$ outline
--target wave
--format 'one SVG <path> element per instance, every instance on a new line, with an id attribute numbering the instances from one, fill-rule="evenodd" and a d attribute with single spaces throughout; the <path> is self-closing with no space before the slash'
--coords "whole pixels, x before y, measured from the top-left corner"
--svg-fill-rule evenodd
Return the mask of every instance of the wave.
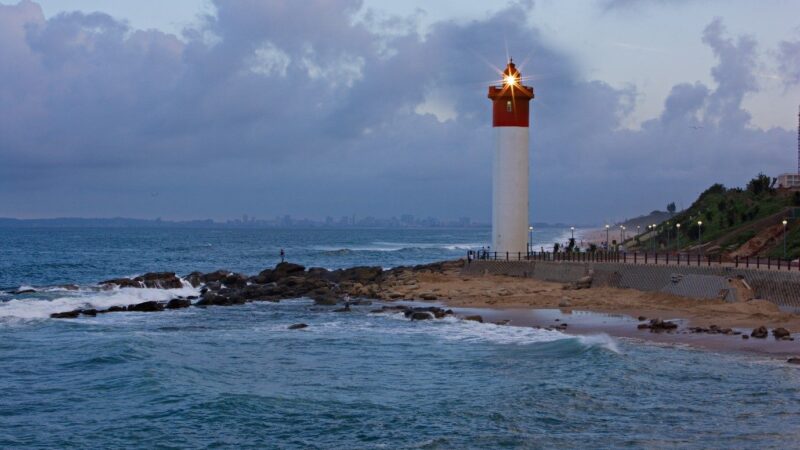
<path id="1" fill-rule="evenodd" d="M 17 298 L 0 303 L 0 322 L 13 319 L 32 320 L 49 318 L 50 314 L 84 308 L 106 309 L 112 306 L 122 306 L 149 301 L 167 301 L 178 296 L 184 296 L 199 295 L 199 290 L 184 281 L 184 287 L 177 289 L 123 288 L 116 288 L 104 291 L 90 290 L 75 291 L 74 295 L 59 297 L 53 299 L 31 298 Z"/>
<path id="2" fill-rule="evenodd" d="M 487 244 L 483 243 L 408 243 L 385 242 L 375 242 L 371 244 L 356 246 L 319 246 L 313 247 L 313 250 L 336 254 L 345 254 L 355 252 L 390 252 L 436 250 L 445 251 L 464 251 L 472 249 L 478 249 Z"/>
<path id="3" fill-rule="evenodd" d="M 355 323 L 348 321 L 334 321 L 310 326 L 309 331 L 327 333 L 338 330 L 349 335 L 355 331 L 385 333 L 396 335 L 421 335 L 432 336 L 443 341 L 471 343 L 489 343 L 507 345 L 522 345 L 556 343 L 560 342 L 578 344 L 577 351 L 595 348 L 601 348 L 616 353 L 620 353 L 617 343 L 613 338 L 605 334 L 582 336 L 571 335 L 555 330 L 548 330 L 539 328 L 492 324 L 465 320 L 450 316 L 441 319 L 425 321 L 411 321 L 401 313 L 387 314 L 369 314 L 375 318 L 383 318 L 395 321 L 398 326 L 387 326 L 382 320 L 374 321 L 366 320 Z M 281 325 L 281 329 L 286 327 Z"/>

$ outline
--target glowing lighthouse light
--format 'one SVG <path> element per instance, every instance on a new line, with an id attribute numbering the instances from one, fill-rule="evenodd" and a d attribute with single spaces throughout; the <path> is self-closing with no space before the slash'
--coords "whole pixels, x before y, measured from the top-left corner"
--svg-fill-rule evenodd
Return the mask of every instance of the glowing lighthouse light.
<path id="1" fill-rule="evenodd" d="M 527 238 L 529 214 L 529 104 L 534 96 L 533 88 L 521 84 L 521 74 L 511 59 L 503 72 L 502 86 L 489 86 L 488 97 L 493 101 L 493 116 L 494 138 L 492 212 L 492 246 L 495 252 L 507 253 L 515 257 L 519 254 L 525 255 L 528 250 Z"/>

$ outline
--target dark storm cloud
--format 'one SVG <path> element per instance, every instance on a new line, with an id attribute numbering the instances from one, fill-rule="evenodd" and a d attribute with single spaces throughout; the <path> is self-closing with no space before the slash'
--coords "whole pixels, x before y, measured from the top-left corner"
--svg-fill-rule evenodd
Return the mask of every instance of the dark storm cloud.
<path id="1" fill-rule="evenodd" d="M 634 131 L 621 127 L 638 94 L 634 88 L 618 89 L 600 81 L 585 81 L 570 58 L 551 47 L 528 21 L 529 6 L 516 4 L 479 21 L 435 23 L 424 37 L 412 32 L 405 18 L 380 19 L 356 2 L 215 1 L 217 13 L 178 37 L 153 30 L 135 30 L 108 15 L 71 13 L 45 19 L 36 3 L 0 7 L 0 60 L 14 62 L 0 67 L 0 215 L 81 215 L 102 216 L 227 217 L 246 213 L 260 217 L 286 213 L 314 217 L 355 213 L 386 216 L 403 213 L 486 219 L 490 211 L 491 126 L 485 86 L 497 76 L 485 61 L 502 66 L 507 44 L 535 88 L 532 136 L 532 219 L 598 221 L 659 207 L 670 200 L 688 199 L 712 182 L 739 183 L 759 170 L 774 172 L 784 162 L 775 150 L 791 142 L 790 132 L 754 129 L 740 103 L 745 95 L 758 89 L 747 64 L 757 57 L 752 39 L 727 37 L 719 21 L 711 23 L 702 37 L 719 61 L 712 74 L 719 86 L 711 88 L 700 83 L 675 85 L 660 116 Z M 429 111 L 452 110 L 454 118 L 416 112 L 423 102 Z"/>

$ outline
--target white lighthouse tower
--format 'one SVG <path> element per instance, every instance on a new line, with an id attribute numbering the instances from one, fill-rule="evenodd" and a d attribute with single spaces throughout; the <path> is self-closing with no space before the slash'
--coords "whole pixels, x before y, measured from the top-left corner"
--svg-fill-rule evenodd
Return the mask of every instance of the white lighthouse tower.
<path id="1" fill-rule="evenodd" d="M 492 241 L 493 251 L 515 257 L 519 254 L 525 255 L 528 250 L 527 241 L 529 214 L 529 103 L 534 97 L 533 88 L 522 84 L 520 73 L 511 58 L 504 72 L 502 86 L 490 86 L 488 96 L 493 102 L 494 147 L 493 168 Z"/>

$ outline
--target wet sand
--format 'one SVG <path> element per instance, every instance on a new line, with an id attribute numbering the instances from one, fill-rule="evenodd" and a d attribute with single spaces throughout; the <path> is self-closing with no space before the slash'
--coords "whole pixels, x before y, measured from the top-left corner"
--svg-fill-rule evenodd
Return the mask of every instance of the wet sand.
<path id="1" fill-rule="evenodd" d="M 566 332 L 580 334 L 607 333 L 612 336 L 641 339 L 672 344 L 683 344 L 723 350 L 750 351 L 780 355 L 800 355 L 800 341 L 778 341 L 770 335 L 767 339 L 744 339 L 739 335 L 691 333 L 687 327 L 707 327 L 714 325 L 749 335 L 754 328 L 762 326 L 772 329 L 782 327 L 792 332 L 800 332 L 800 315 L 781 311 L 775 304 L 762 300 L 730 303 L 719 300 L 700 300 L 666 294 L 604 287 L 574 290 L 566 289 L 564 284 L 524 278 L 488 275 L 484 276 L 463 276 L 457 266 L 453 265 L 440 273 L 407 271 L 397 274 L 384 284 L 388 298 L 434 300 L 465 315 L 474 314 L 482 315 L 486 321 L 510 320 L 509 325 L 549 327 L 567 322 Z M 679 324 L 679 330 L 672 332 L 654 332 L 637 329 L 639 316 L 674 321 Z"/>

